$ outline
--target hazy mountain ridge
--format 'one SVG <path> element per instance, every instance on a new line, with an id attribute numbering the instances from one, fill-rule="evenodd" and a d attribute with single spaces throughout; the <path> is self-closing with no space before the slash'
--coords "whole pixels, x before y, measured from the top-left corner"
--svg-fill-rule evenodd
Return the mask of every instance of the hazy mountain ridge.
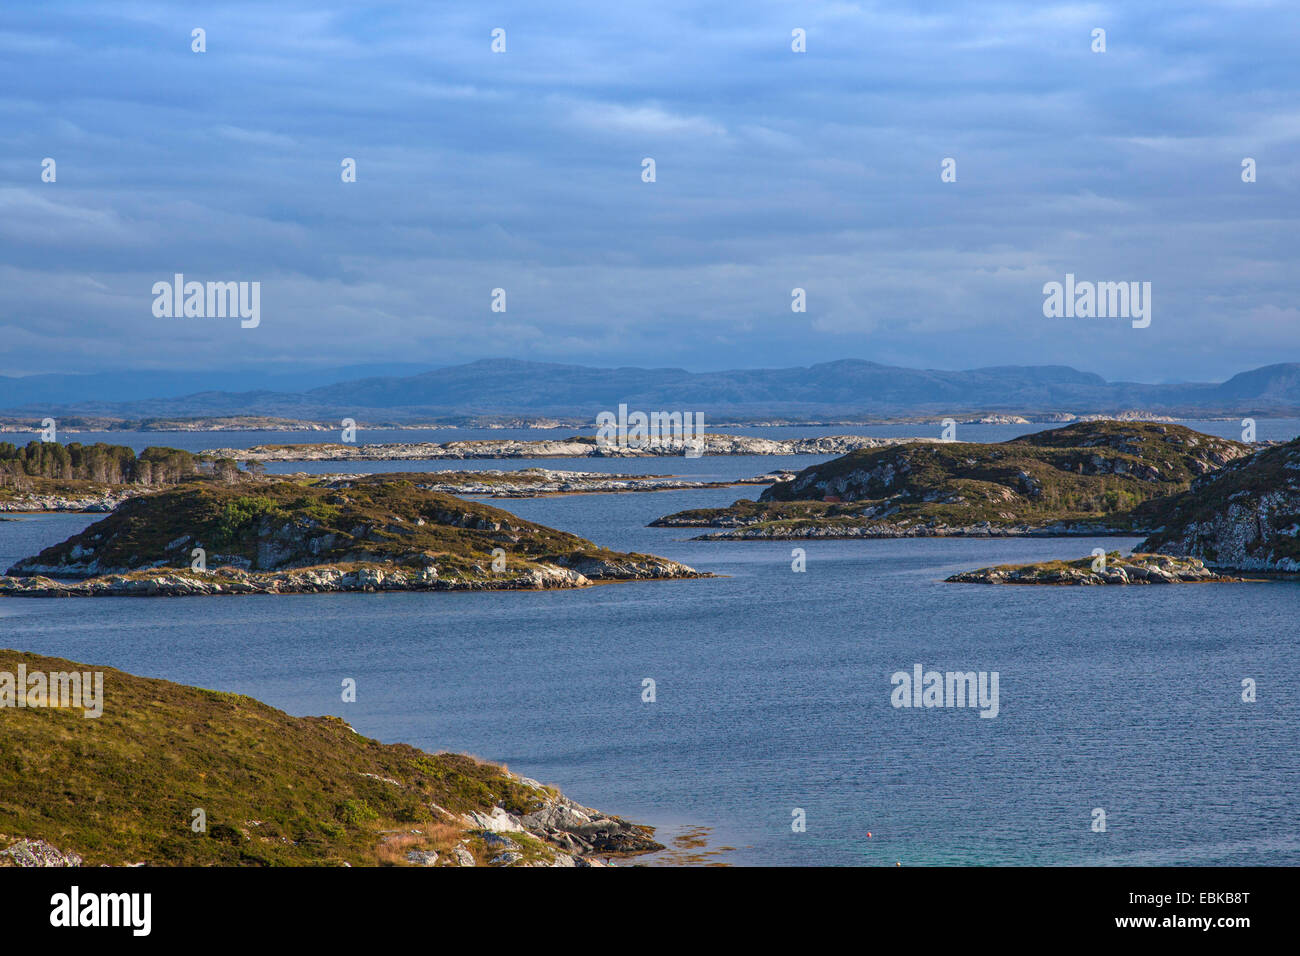
<path id="1" fill-rule="evenodd" d="M 1152 384 L 1106 381 L 1097 375 L 1062 366 L 1005 366 L 956 371 L 907 369 L 852 358 L 808 367 L 691 372 L 683 369 L 601 368 L 494 358 L 410 375 L 353 378 L 296 391 L 267 388 L 245 391 L 204 390 L 181 395 L 125 400 L 86 398 L 85 382 L 68 384 L 67 377 L 36 376 L 28 387 L 24 379 L 0 378 L 0 407 L 8 414 L 96 415 L 129 419 L 255 415 L 331 420 L 346 416 L 369 421 L 451 420 L 469 415 L 576 416 L 584 420 L 624 402 L 633 410 L 696 410 L 715 420 L 777 417 L 791 421 L 830 417 L 891 417 L 1000 412 L 1038 415 L 1115 413 L 1135 409 L 1176 416 L 1300 413 L 1300 363 L 1278 364 L 1242 372 L 1221 383 Z M 118 394 L 99 375 L 102 395 Z M 287 380 L 282 376 L 267 378 L 268 385 Z M 63 401 L 53 400 L 58 393 L 73 396 Z"/>

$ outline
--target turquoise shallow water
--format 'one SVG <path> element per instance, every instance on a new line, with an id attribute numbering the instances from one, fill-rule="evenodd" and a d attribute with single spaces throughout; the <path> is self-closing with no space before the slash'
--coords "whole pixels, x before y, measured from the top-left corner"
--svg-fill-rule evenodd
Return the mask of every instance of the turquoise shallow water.
<path id="1" fill-rule="evenodd" d="M 644 527 L 654 517 L 682 508 L 728 503 L 751 489 L 497 501 L 524 517 L 582 534 L 610 547 L 654 552 L 724 576 L 712 580 L 608 585 L 577 592 L 335 595 L 192 599 L 0 600 L 0 644 L 254 696 L 297 714 L 339 713 L 368 736 L 499 759 L 596 807 L 660 826 L 664 838 L 696 825 L 710 828 L 710 845 L 736 847 L 718 858 L 739 864 L 1096 863 L 1300 864 L 1297 611 L 1300 583 L 1089 589 L 1000 588 L 942 583 L 952 571 L 1003 562 L 1086 555 L 1093 546 L 1129 548 L 1134 539 L 846 541 L 806 543 L 807 571 L 792 572 L 790 542 L 693 542 L 684 531 Z M 889 675 L 918 663 L 929 669 L 998 671 L 1000 714 L 987 720 L 971 709 L 894 709 Z M 0 523 L 0 562 L 6 565 L 85 526 L 93 516 L 40 516 Z M 1259 702 L 1240 702 L 1242 677 L 1258 681 Z M 358 680 L 357 703 L 338 699 L 344 677 Z M 1092 809 L 1107 811 L 1107 833 L 1090 830 Z M 646 677 L 656 680 L 656 703 L 640 700 Z M 793 809 L 805 810 L 807 831 L 791 832 Z"/>

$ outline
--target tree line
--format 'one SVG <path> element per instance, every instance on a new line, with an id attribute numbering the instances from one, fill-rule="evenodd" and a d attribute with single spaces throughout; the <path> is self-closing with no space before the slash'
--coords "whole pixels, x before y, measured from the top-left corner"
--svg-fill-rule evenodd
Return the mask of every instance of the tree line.
<path id="1" fill-rule="evenodd" d="M 160 485 L 177 483 L 203 473 L 212 473 L 214 464 L 185 450 L 163 447 L 148 447 L 137 456 L 131 447 L 98 443 L 92 445 L 33 441 L 23 447 L 7 442 L 0 442 L 0 485 L 13 485 L 26 477 L 62 479 L 85 479 L 103 483 Z"/>

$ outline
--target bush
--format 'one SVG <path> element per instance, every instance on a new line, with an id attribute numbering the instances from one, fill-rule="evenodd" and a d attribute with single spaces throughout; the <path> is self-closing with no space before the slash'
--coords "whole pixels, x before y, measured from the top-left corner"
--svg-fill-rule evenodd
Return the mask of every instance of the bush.
<path id="1" fill-rule="evenodd" d="M 378 813 L 363 800 L 355 799 L 346 801 L 340 808 L 337 815 L 344 824 L 351 826 L 357 826 L 378 819 Z"/>
<path id="2" fill-rule="evenodd" d="M 243 530 L 255 520 L 265 515 L 279 511 L 277 503 L 266 497 L 241 496 L 226 503 L 218 519 L 216 531 L 217 544 L 228 544 L 239 538 Z"/>

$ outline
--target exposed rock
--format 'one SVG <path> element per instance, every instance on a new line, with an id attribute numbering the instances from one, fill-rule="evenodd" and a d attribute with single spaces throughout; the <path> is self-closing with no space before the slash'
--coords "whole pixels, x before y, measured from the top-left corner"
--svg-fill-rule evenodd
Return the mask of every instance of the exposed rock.
<path id="1" fill-rule="evenodd" d="M 501 834 L 490 831 L 481 831 L 478 835 L 483 841 L 486 847 L 490 850 L 516 850 L 519 848 L 517 843 L 509 838 Z"/>
<path id="2" fill-rule="evenodd" d="M 471 852 L 462 845 L 456 847 L 453 852 L 453 855 L 456 860 L 458 865 L 471 867 L 476 865 L 475 859 Z"/>
<path id="3" fill-rule="evenodd" d="M 119 486 L 111 492 L 81 495 L 39 494 L 21 494 L 0 499 L 0 513 L 108 513 L 130 498 L 149 493 L 158 489 L 142 486 Z"/>
<path id="4" fill-rule="evenodd" d="M 21 839 L 0 852 L 0 866 L 33 867 L 81 867 L 82 857 L 73 852 L 64 853 L 43 840 Z"/>
<path id="5" fill-rule="evenodd" d="M 1194 482 L 1188 491 L 1166 502 L 1152 503 L 1152 521 L 1161 527 L 1138 547 L 1166 554 L 1194 556 L 1217 568 L 1251 572 L 1300 574 L 1300 438 L 1288 443 L 1268 448 Z"/>
<path id="6" fill-rule="evenodd" d="M 470 825 L 494 834 L 498 833 L 519 832 L 523 831 L 527 828 L 516 818 L 507 812 L 501 807 L 494 807 L 489 815 L 473 811 L 466 816 Z"/>
<path id="7" fill-rule="evenodd" d="M 1124 558 L 1114 551 L 1103 563 L 1091 557 L 1072 561 L 1056 561 L 988 567 L 956 574 L 947 578 L 946 582 L 1026 585 L 1120 585 L 1233 582 L 1243 579 L 1220 575 L 1209 569 L 1200 560 L 1140 553 Z"/>
<path id="8" fill-rule="evenodd" d="M 432 866 L 436 864 L 439 858 L 439 854 L 434 851 L 411 850 L 406 856 L 406 860 L 413 864 L 423 866 Z"/>

